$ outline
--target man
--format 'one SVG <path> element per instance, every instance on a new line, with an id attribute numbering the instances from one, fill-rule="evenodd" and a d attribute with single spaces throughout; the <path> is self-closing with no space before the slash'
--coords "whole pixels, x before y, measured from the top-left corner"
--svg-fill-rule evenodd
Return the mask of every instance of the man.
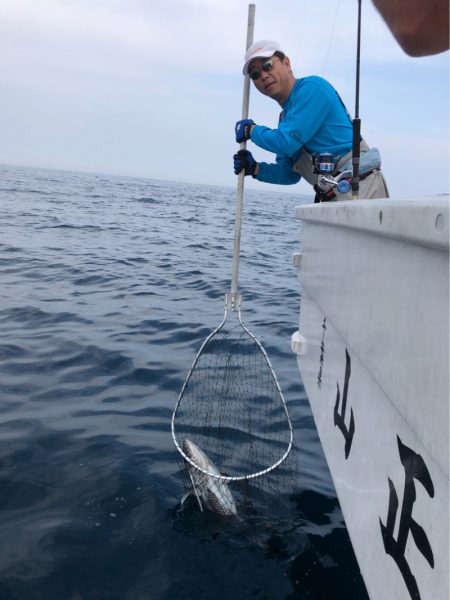
<path id="1" fill-rule="evenodd" d="M 253 44 L 246 52 L 243 73 L 249 74 L 257 90 L 278 102 L 282 108 L 278 128 L 272 129 L 262 125 L 257 125 L 250 119 L 238 121 L 235 129 L 236 141 L 240 143 L 249 139 L 258 146 L 276 154 L 276 163 L 256 162 L 249 150 L 242 150 L 234 155 L 234 170 L 237 175 L 243 168 L 245 174 L 264 182 L 280 184 L 295 184 L 302 177 L 312 185 L 316 192 L 315 202 L 348 199 L 352 197 L 349 183 L 351 179 L 352 157 L 352 121 L 342 101 L 334 88 L 321 77 L 312 76 L 296 79 L 292 72 L 290 61 L 278 43 L 268 40 L 262 40 Z M 376 198 L 389 197 L 380 168 L 379 150 L 371 149 L 362 139 L 361 146 L 359 198 Z M 341 180 L 340 187 L 327 183 L 324 174 Z M 319 155 L 328 153 L 328 163 L 322 166 Z"/>
<path id="2" fill-rule="evenodd" d="M 373 0 L 373 3 L 383 17 L 395 38 L 406 53 L 411 56 L 425 56 L 440 53 L 449 49 L 449 0 Z"/>

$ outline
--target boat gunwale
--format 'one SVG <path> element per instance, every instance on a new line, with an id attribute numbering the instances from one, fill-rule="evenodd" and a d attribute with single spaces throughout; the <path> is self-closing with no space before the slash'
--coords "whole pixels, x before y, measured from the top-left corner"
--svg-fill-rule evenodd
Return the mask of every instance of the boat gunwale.
<path id="1" fill-rule="evenodd" d="M 295 217 L 300 220 L 332 226 L 354 229 L 446 251 L 449 252 L 449 196 L 403 199 L 378 199 L 308 204 L 297 206 L 295 210 Z"/>

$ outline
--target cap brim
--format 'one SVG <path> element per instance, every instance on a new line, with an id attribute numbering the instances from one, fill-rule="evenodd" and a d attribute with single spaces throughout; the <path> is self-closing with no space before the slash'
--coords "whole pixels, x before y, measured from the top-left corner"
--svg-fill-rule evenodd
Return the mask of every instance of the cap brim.
<path id="1" fill-rule="evenodd" d="M 255 54 L 248 59 L 244 65 L 243 70 L 243 74 L 246 75 L 248 74 L 248 68 L 251 62 L 256 59 L 259 58 L 267 58 L 273 56 L 276 51 L 277 50 L 268 50 L 266 51 L 262 51 Z"/>

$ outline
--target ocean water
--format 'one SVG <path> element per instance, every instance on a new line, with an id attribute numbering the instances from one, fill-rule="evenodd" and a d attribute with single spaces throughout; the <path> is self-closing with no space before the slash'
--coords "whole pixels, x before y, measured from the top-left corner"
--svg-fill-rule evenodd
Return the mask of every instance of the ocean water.
<path id="1" fill-rule="evenodd" d="M 300 226 L 293 217 L 294 207 L 303 201 L 297 194 L 245 191 L 239 287 L 243 297 L 243 320 L 267 350 L 284 392 L 295 430 L 298 469 L 288 526 L 263 537 L 257 531 L 248 536 L 212 515 L 179 510 L 183 488 L 178 457 L 170 433 L 171 415 L 182 384 L 202 342 L 223 318 L 223 295 L 230 289 L 235 203 L 235 189 L 141 179 L 0 166 L 0 600 L 308 599 L 367 598 L 290 344 L 290 335 L 297 327 L 301 292 L 290 258 L 299 245 Z"/>

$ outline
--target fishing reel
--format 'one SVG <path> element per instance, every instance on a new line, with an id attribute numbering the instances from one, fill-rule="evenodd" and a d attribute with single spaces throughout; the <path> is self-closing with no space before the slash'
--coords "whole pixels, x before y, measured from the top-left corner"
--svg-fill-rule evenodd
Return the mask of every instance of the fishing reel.
<path id="1" fill-rule="evenodd" d="M 320 189 L 325 192 L 329 191 L 333 188 L 336 188 L 336 191 L 342 194 L 348 193 L 351 189 L 351 185 L 349 181 L 345 178 L 351 177 L 352 174 L 351 171 L 347 170 L 334 177 L 332 176 L 319 175 L 317 184 Z"/>
<path id="2" fill-rule="evenodd" d="M 332 174 L 336 169 L 337 163 L 339 158 L 330 153 L 319 153 L 313 155 L 314 172 L 320 174 Z"/>
<path id="3" fill-rule="evenodd" d="M 351 185 L 345 178 L 351 177 L 351 171 L 347 170 L 335 176 L 332 175 L 336 170 L 339 158 L 330 153 L 315 154 L 313 159 L 314 163 L 314 171 L 318 176 L 318 180 L 317 184 L 321 191 L 327 192 L 335 187 L 338 192 L 344 194 L 350 191 Z"/>

